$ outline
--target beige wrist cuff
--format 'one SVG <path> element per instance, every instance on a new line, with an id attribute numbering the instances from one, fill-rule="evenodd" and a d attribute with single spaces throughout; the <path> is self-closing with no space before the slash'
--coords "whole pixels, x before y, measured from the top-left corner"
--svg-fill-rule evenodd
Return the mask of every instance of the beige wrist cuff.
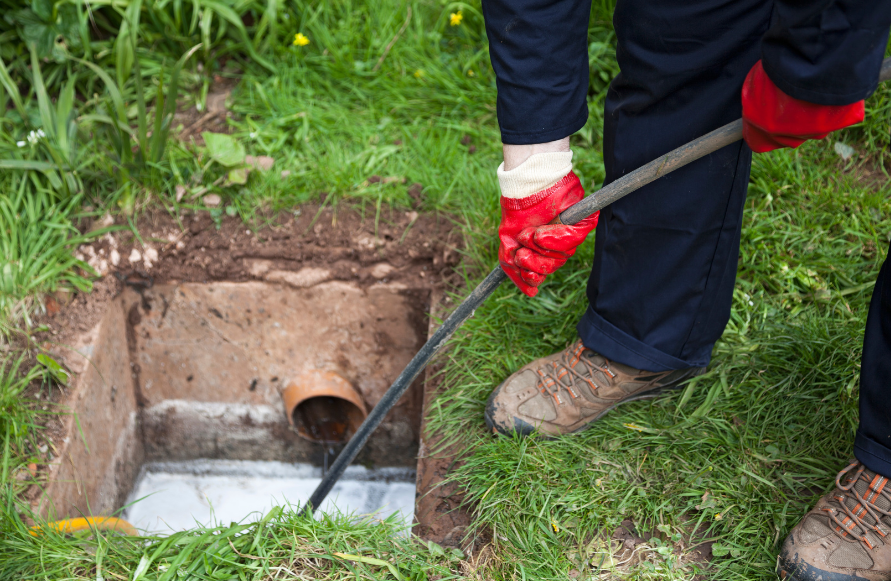
<path id="1" fill-rule="evenodd" d="M 539 153 L 531 156 L 519 166 L 509 171 L 504 171 L 504 163 L 500 164 L 497 171 L 502 196 L 506 198 L 519 199 L 525 198 L 550 187 L 554 185 L 573 169 L 572 160 L 573 152 L 559 152 Z"/>

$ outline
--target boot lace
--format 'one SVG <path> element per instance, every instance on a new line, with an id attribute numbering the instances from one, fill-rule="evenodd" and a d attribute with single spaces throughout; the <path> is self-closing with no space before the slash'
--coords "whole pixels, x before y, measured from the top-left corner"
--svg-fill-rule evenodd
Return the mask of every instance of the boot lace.
<path id="1" fill-rule="evenodd" d="M 891 493 L 886 489 L 889 479 L 878 474 L 871 475 L 860 462 L 855 461 L 842 470 L 836 477 L 837 488 L 833 493 L 831 498 L 837 502 L 823 509 L 835 525 L 834 529 L 837 535 L 843 538 L 850 536 L 864 544 L 870 551 L 875 545 L 866 533 L 874 531 L 883 540 L 891 531 L 881 519 L 881 516 L 891 516 L 891 511 L 884 509 L 877 505 L 876 501 L 883 497 L 886 501 L 885 506 L 891 506 Z M 863 494 L 859 493 L 855 487 L 861 479 L 867 486 Z M 847 475 L 847 481 L 842 485 L 842 480 Z M 865 520 L 868 514 L 872 521 Z M 853 504 L 853 508 L 848 507 Z"/>
<path id="2" fill-rule="evenodd" d="M 582 396 L 575 388 L 574 383 L 578 381 L 586 383 L 593 392 L 601 387 L 593 379 L 595 371 L 601 371 L 610 379 L 615 378 L 616 374 L 609 368 L 609 361 L 605 359 L 602 366 L 598 365 L 582 356 L 586 348 L 579 340 L 574 347 L 563 352 L 560 362 L 554 361 L 535 370 L 539 376 L 537 387 L 543 395 L 552 397 L 558 405 L 566 404 L 560 392 L 564 390 L 572 397 L 569 401 L 575 405 Z"/>

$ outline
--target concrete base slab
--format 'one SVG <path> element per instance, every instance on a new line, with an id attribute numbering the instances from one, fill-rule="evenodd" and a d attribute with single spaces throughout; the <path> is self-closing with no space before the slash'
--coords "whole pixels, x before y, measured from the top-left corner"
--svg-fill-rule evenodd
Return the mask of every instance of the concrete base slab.
<path id="1" fill-rule="evenodd" d="M 234 522 L 250 522 L 260 519 L 274 506 L 291 506 L 295 509 L 307 501 L 322 477 L 322 469 L 308 464 L 220 460 L 203 460 L 190 462 L 167 462 L 146 464 L 128 500 L 132 505 L 125 511 L 125 519 L 142 531 L 155 534 L 162 534 L 204 526 Z M 370 469 L 360 466 L 350 466 L 321 508 L 322 513 L 342 513 L 360 516 L 375 514 L 380 519 L 394 514 L 409 527 L 414 512 L 415 492 L 415 473 L 412 469 L 391 467 Z"/>

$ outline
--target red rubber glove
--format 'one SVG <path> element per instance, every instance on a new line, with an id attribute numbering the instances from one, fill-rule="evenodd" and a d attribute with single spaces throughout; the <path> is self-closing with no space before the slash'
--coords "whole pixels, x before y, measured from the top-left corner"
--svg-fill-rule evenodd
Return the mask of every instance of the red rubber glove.
<path id="1" fill-rule="evenodd" d="M 774 84 L 763 70 L 762 64 L 759 60 L 748 74 L 742 89 L 743 137 L 754 152 L 761 153 L 784 147 L 796 148 L 808 139 L 823 139 L 831 132 L 861 122 L 864 118 L 864 101 L 840 106 L 820 105 L 796 99 L 784 93 Z"/>
<path id="2" fill-rule="evenodd" d="M 526 198 L 518 199 L 501 197 L 502 217 L 498 232 L 500 241 L 499 261 L 504 271 L 524 294 L 533 298 L 537 293 L 538 287 L 545 279 L 546 275 L 551 274 L 563 265 L 596 226 L 599 216 L 598 212 L 574 225 L 550 224 L 563 211 L 584 198 L 584 190 L 577 176 L 572 171 L 553 186 Z"/>

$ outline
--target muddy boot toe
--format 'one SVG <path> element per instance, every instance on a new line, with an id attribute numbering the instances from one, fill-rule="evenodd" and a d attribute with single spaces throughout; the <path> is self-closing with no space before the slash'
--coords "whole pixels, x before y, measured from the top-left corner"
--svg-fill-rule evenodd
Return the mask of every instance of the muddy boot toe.
<path id="1" fill-rule="evenodd" d="M 655 396 L 660 392 L 677 387 L 684 381 L 704 372 L 704 367 L 662 372 L 648 372 L 616 363 L 587 348 L 578 340 L 567 349 L 532 362 L 509 377 L 491 393 L 486 405 L 485 419 L 490 431 L 507 435 L 516 434 L 526 436 L 537 430 L 542 436 L 551 437 L 581 431 L 621 403 Z"/>
<path id="2" fill-rule="evenodd" d="M 836 480 L 836 489 L 819 500 L 817 504 L 793 529 L 785 541 L 777 560 L 777 575 L 784 581 L 891 581 L 891 497 L 887 478 L 869 470 L 857 461 L 841 471 Z"/>

